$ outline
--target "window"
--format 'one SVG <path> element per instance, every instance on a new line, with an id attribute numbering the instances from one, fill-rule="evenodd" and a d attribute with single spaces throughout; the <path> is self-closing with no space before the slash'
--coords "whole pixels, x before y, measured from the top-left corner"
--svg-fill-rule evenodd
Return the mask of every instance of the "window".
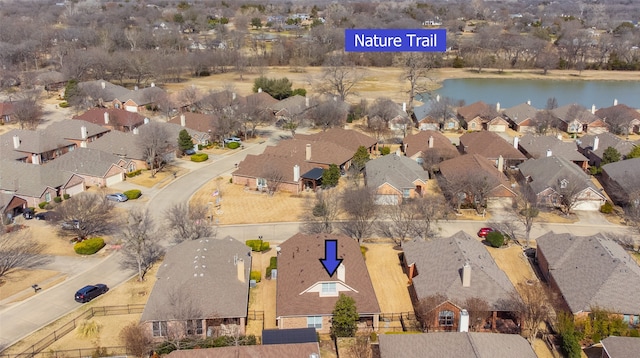
<path id="1" fill-rule="evenodd" d="M 257 178 L 257 186 L 258 188 L 267 187 L 267 180 L 264 178 Z"/>
<path id="2" fill-rule="evenodd" d="M 403 189 L 403 198 L 409 198 L 410 196 L 410 189 Z"/>
<path id="3" fill-rule="evenodd" d="M 449 122 L 447 125 L 447 128 L 451 129 L 454 128 L 454 124 L 453 122 Z"/>
<path id="4" fill-rule="evenodd" d="M 453 326 L 454 313 L 451 311 L 445 310 L 439 312 L 439 326 Z"/>
<path id="5" fill-rule="evenodd" d="M 154 337 L 162 337 L 167 336 L 167 322 L 165 321 L 158 321 L 151 323 L 153 324 L 152 328 Z"/>
<path id="6" fill-rule="evenodd" d="M 562 189 L 566 189 L 568 184 L 568 181 L 566 179 L 562 179 L 564 180 L 561 180 L 560 184 L 560 188 Z"/>
<path id="7" fill-rule="evenodd" d="M 417 163 L 422 165 L 424 163 L 424 159 L 419 157 L 419 158 L 416 159 L 416 161 Z"/>
<path id="8" fill-rule="evenodd" d="M 333 296 L 337 294 L 336 284 L 337 283 L 334 282 L 330 283 L 322 283 L 321 297 L 322 296 Z"/>
<path id="9" fill-rule="evenodd" d="M 307 327 L 310 328 L 322 329 L 322 317 L 320 316 L 310 316 L 308 317 L 307 318 Z"/>
<path id="10" fill-rule="evenodd" d="M 202 320 L 189 320 L 185 323 L 187 323 L 187 335 L 202 335 L 203 333 L 203 329 Z"/>
<path id="11" fill-rule="evenodd" d="M 45 201 L 47 202 L 51 202 L 51 193 L 47 192 L 46 194 L 45 192 Z"/>
<path id="12" fill-rule="evenodd" d="M 473 122 L 471 124 L 471 129 L 475 129 L 476 128 L 476 124 L 477 123 Z"/>

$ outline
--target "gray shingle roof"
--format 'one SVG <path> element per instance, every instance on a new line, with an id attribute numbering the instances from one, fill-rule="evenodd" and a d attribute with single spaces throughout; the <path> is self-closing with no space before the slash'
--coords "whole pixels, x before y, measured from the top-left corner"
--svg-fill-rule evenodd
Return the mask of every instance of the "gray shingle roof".
<path id="1" fill-rule="evenodd" d="M 94 141 L 87 144 L 87 147 L 95 149 L 121 157 L 129 159 L 145 160 L 144 155 L 138 144 L 139 136 L 131 132 L 110 131 L 112 132 L 107 133 Z"/>
<path id="2" fill-rule="evenodd" d="M 379 336 L 380 344 L 380 358 L 413 358 L 417 357 L 430 358 L 511 358 L 515 357 L 522 358 L 535 358 L 536 355 L 529 343 L 522 336 L 511 334 L 485 333 L 472 332 L 438 332 L 430 333 L 399 335 L 387 335 L 383 334 Z"/>
<path id="3" fill-rule="evenodd" d="M 624 140 L 613 134 L 608 132 L 604 132 L 596 135 L 586 135 L 580 138 L 578 146 L 584 150 L 587 149 L 602 159 L 605 150 L 609 147 L 615 148 L 621 155 L 625 156 L 636 146 L 632 141 Z M 594 142 L 596 137 L 598 137 L 598 147 L 595 151 L 593 148 Z"/>
<path id="4" fill-rule="evenodd" d="M 638 356 L 638 352 L 640 352 L 640 338 L 634 337 L 625 337 L 611 336 L 606 338 L 601 341 L 603 348 L 609 358 L 634 358 Z"/>
<path id="5" fill-rule="evenodd" d="M 633 192 L 640 189 L 640 158 L 629 159 L 603 165 L 602 169 L 610 178 L 616 182 L 629 193 Z"/>
<path id="6" fill-rule="evenodd" d="M 506 302 L 514 291 L 514 287 L 504 272 L 500 270 L 487 250 L 481 242 L 462 231 L 459 232 L 448 238 L 441 238 L 428 241 L 414 241 L 403 244 L 404 255 L 408 264 L 415 263 L 418 274 L 413 280 L 413 285 L 419 299 L 438 294 L 443 294 L 452 302 L 462 307 L 467 298 L 483 298 L 494 310 L 510 310 L 506 306 Z M 462 287 L 461 269 L 467 261 L 471 267 L 471 282 L 470 287 Z"/>
<path id="7" fill-rule="evenodd" d="M 540 193 L 549 188 L 557 188 L 562 179 L 567 179 L 570 183 L 574 180 L 578 180 L 576 189 L 581 191 L 587 188 L 591 188 L 597 192 L 600 190 L 594 185 L 589 176 L 579 167 L 574 163 L 564 158 L 555 156 L 550 157 L 544 157 L 537 159 L 530 159 L 520 164 L 518 167 L 523 176 L 531 178 L 530 185 L 535 193 Z"/>
<path id="8" fill-rule="evenodd" d="M 243 243 L 228 236 L 222 239 L 208 238 L 185 241 L 169 249 L 156 275 L 157 279 L 141 317 L 142 322 L 159 320 L 188 319 L 184 317 L 177 317 L 180 309 L 189 309 L 197 313 L 199 317 L 191 318 L 223 318 L 246 317 L 248 304 L 249 278 L 251 267 L 251 250 Z M 235 263 L 236 258 L 244 262 L 244 283 L 238 279 L 238 267 Z M 175 302 L 176 298 L 180 298 L 182 302 Z"/>
<path id="9" fill-rule="evenodd" d="M 366 163 L 366 182 L 368 187 L 377 188 L 386 183 L 401 191 L 403 189 L 410 189 L 415 188 L 414 181 L 419 180 L 425 182 L 428 180 L 429 176 L 428 172 L 424 170 L 420 164 L 413 160 L 404 156 L 398 156 L 394 154 L 390 154 L 370 161 Z"/>
<path id="10" fill-rule="evenodd" d="M 93 123 L 82 120 L 74 120 L 68 119 L 52 123 L 43 131 L 47 134 L 46 135 L 56 140 L 58 140 L 62 138 L 74 140 L 82 140 L 82 127 L 86 128 L 88 137 L 91 137 L 111 131 L 109 129 Z"/>
<path id="11" fill-rule="evenodd" d="M 150 103 L 152 98 L 160 93 L 164 92 L 164 90 L 156 86 L 143 88 L 136 90 L 130 90 L 124 87 L 116 85 L 104 80 L 96 80 L 94 81 L 88 81 L 79 83 L 78 85 L 80 89 L 88 88 L 97 89 L 102 100 L 110 102 L 116 99 L 122 102 L 132 99 L 137 105 L 144 105 Z"/>
<path id="12" fill-rule="evenodd" d="M 637 314 L 640 310 L 640 298 L 636 295 L 630 294 L 629 287 L 640 287 L 640 267 L 621 246 L 600 233 L 592 236 L 580 237 L 569 234 L 557 234 L 550 232 L 536 239 L 538 252 L 545 257 L 549 265 L 550 274 L 553 278 L 572 312 L 590 311 L 592 307 L 599 307 L 623 314 Z"/>
<path id="13" fill-rule="evenodd" d="M 496 159 L 501 155 L 506 160 L 525 160 L 526 158 L 521 152 L 495 132 L 485 131 L 464 133 L 460 138 L 460 146 L 463 148 L 465 153 L 474 154 L 478 154 L 488 159 Z"/>
<path id="14" fill-rule="evenodd" d="M 564 106 L 556 108 L 552 110 L 552 114 L 557 118 L 564 122 L 568 123 L 574 120 L 574 119 L 583 124 L 588 124 L 598 119 L 598 117 L 593 114 L 585 108 L 577 104 L 569 104 Z"/>
<path id="15" fill-rule="evenodd" d="M 45 130 L 38 131 L 14 129 L 0 136 L 0 151 L 2 159 L 11 159 L 15 160 L 26 156 L 26 154 L 35 153 L 43 153 L 64 147 L 74 145 L 74 143 L 60 137 L 56 137 L 49 135 Z M 19 147 L 15 150 L 13 139 L 16 135 L 19 140 Z"/>
<path id="16" fill-rule="evenodd" d="M 553 136 L 540 136 L 528 134 L 519 139 L 519 145 L 533 158 L 541 158 L 547 156 L 547 151 L 551 149 L 551 154 L 555 156 L 564 158 L 570 161 L 588 161 L 588 159 L 577 150 L 577 146 L 575 142 L 565 142 Z"/>
<path id="17" fill-rule="evenodd" d="M 121 160 L 121 158 L 110 153 L 95 149 L 87 148 L 76 148 L 76 149 L 43 165 L 57 170 L 96 177 L 105 177 L 109 170 Z"/>
<path id="18" fill-rule="evenodd" d="M 519 124 L 526 120 L 535 118 L 537 113 L 537 109 L 530 105 L 526 103 L 522 103 L 510 108 L 505 109 L 503 113 L 516 124 Z"/>
<path id="19" fill-rule="evenodd" d="M 15 161 L 0 160 L 0 190 L 4 190 L 12 192 L 16 192 L 16 194 L 31 197 L 40 197 L 43 193 L 46 187 L 57 188 L 67 183 L 73 174 L 69 173 L 63 172 L 50 166 L 37 165 Z"/>

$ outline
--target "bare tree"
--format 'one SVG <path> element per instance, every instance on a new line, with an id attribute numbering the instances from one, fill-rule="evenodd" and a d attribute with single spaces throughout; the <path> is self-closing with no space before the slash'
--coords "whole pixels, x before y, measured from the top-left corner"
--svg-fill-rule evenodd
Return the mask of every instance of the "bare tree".
<path id="1" fill-rule="evenodd" d="M 186 203 L 176 203 L 165 212 L 164 219 L 167 231 L 172 232 L 172 242 L 177 243 L 188 240 L 196 240 L 200 238 L 213 236 L 215 232 L 213 228 L 210 224 L 207 219 L 211 215 L 209 206 L 203 203 L 193 203 L 189 205 Z"/>
<path id="2" fill-rule="evenodd" d="M 326 189 L 318 190 L 314 201 L 308 203 L 306 211 L 303 217 L 305 231 L 309 233 L 332 233 L 334 228 L 333 225 L 338 218 L 341 212 L 341 207 L 340 203 L 341 195 L 340 191 L 336 188 L 330 188 Z"/>
<path id="3" fill-rule="evenodd" d="M 415 312 L 418 319 L 421 323 L 424 331 L 428 332 L 436 326 L 437 326 L 438 311 L 435 309 L 448 299 L 442 294 L 433 294 L 435 295 L 428 296 L 424 298 L 419 301 Z"/>
<path id="4" fill-rule="evenodd" d="M 567 215 L 578 205 L 581 199 L 581 194 L 585 186 L 585 180 L 575 175 L 565 178 L 554 184 L 553 188 L 559 196 L 559 205 L 562 212 Z"/>
<path id="5" fill-rule="evenodd" d="M 319 92 L 338 96 L 340 100 L 345 101 L 348 96 L 354 94 L 355 87 L 363 78 L 363 72 L 353 65 L 351 65 L 343 55 L 335 55 L 329 57 L 323 66 L 322 74 L 320 78 Z"/>
<path id="6" fill-rule="evenodd" d="M 285 181 L 285 176 L 283 172 L 278 169 L 271 167 L 265 167 L 260 177 L 266 180 L 268 194 L 272 196 L 277 192 L 281 184 Z"/>
<path id="7" fill-rule="evenodd" d="M 351 357 L 356 358 L 371 358 L 372 356 L 371 346 L 369 340 L 369 334 L 353 337 L 351 341 L 349 346 L 348 351 Z"/>
<path id="8" fill-rule="evenodd" d="M 415 198 L 411 203 L 412 210 L 416 212 L 416 217 L 412 224 L 413 235 L 426 240 L 432 237 L 436 234 L 435 226 L 437 225 L 438 221 L 446 217 L 447 207 L 443 197 L 439 195 L 426 195 L 419 198 Z"/>
<path id="9" fill-rule="evenodd" d="M 114 203 L 106 199 L 103 193 L 85 192 L 75 195 L 64 201 L 55 208 L 57 215 L 64 224 L 58 231 L 61 236 L 66 236 L 73 235 L 83 239 L 93 236 L 108 234 L 113 232 L 115 227 L 114 223 L 115 219 L 112 211 L 114 207 Z"/>
<path id="10" fill-rule="evenodd" d="M 373 118 L 377 116 L 383 120 L 386 126 L 388 126 L 390 121 L 396 117 L 400 114 L 398 105 L 394 101 L 389 98 L 383 97 L 379 97 L 374 100 L 367 108 L 367 113 L 368 117 Z"/>
<path id="11" fill-rule="evenodd" d="M 145 357 L 153 347 L 153 340 L 149 333 L 148 329 L 141 323 L 132 322 L 132 323 L 126 326 L 121 330 L 119 335 L 127 349 L 127 351 L 137 357 Z"/>
<path id="12" fill-rule="evenodd" d="M 147 209 L 144 211 L 136 209 L 130 211 L 126 221 L 121 227 L 120 237 L 123 241 L 122 257 L 121 266 L 128 269 L 133 269 L 137 271 L 139 281 L 143 281 L 146 274 L 161 257 L 165 252 L 158 242 L 161 236 L 156 230 L 154 222 Z"/>
<path id="13" fill-rule="evenodd" d="M 530 233 L 534 223 L 539 214 L 538 201 L 536 194 L 528 183 L 520 183 L 516 198 L 515 213 L 516 219 L 524 226 L 525 242 L 525 247 L 529 247 Z M 515 240 L 515 235 L 511 237 Z"/>
<path id="14" fill-rule="evenodd" d="M 466 309 L 469 315 L 469 322 L 471 331 L 476 331 L 480 328 L 482 328 L 487 319 L 491 316 L 491 308 L 487 301 L 481 298 L 475 297 L 469 297 L 464 302 L 463 308 Z"/>
<path id="15" fill-rule="evenodd" d="M 254 137 L 256 129 L 259 126 L 272 123 L 274 119 L 273 115 L 267 108 L 266 104 L 264 102 L 254 99 L 257 97 L 248 97 L 251 98 L 245 105 L 238 109 L 239 121 L 243 128 L 245 139 L 249 136 Z"/>
<path id="16" fill-rule="evenodd" d="M 171 323 L 168 328 L 167 337 L 167 342 L 174 346 L 178 350 L 186 348 L 185 343 L 185 338 L 199 336 L 193 326 L 196 320 L 201 320 L 203 314 L 192 294 L 188 289 L 184 289 L 181 285 L 177 285 L 168 292 L 167 299 L 167 312 L 170 312 L 171 318 Z"/>
<path id="17" fill-rule="evenodd" d="M 322 102 L 316 106 L 310 111 L 310 115 L 316 127 L 320 127 L 324 130 L 334 127 L 338 127 L 343 125 L 347 115 L 347 112 L 343 106 L 340 105 L 345 102 L 339 102 L 336 100 L 329 100 Z"/>
<path id="18" fill-rule="evenodd" d="M 41 255 L 44 249 L 44 245 L 34 240 L 28 231 L 22 230 L 16 232 L 6 233 L 0 233 L 0 279 L 15 271 L 21 269 L 31 269 L 37 267 L 47 261 L 47 258 Z"/>
<path id="19" fill-rule="evenodd" d="M 349 188 L 343 191 L 341 200 L 342 208 L 346 214 L 348 219 L 342 226 L 342 231 L 346 234 L 356 239 L 360 242 L 372 232 L 373 224 L 377 217 L 377 206 L 375 202 L 375 195 L 374 191 L 366 187 L 357 187 L 355 188 Z"/>
<path id="20" fill-rule="evenodd" d="M 414 209 L 413 205 L 407 201 L 403 201 L 402 204 L 385 206 L 380 218 L 375 222 L 375 226 L 379 234 L 391 238 L 397 246 L 401 246 L 406 239 L 410 238 L 414 231 L 414 220 L 417 220 L 419 214 Z"/>
<path id="21" fill-rule="evenodd" d="M 173 143 L 169 132 L 162 124 L 153 122 L 139 128 L 139 137 L 137 143 L 140 150 L 142 150 L 144 158 L 151 169 L 151 177 L 155 177 L 155 175 L 162 167 L 165 162 L 165 155 L 175 148 L 178 143 Z"/>
<path id="22" fill-rule="evenodd" d="M 34 90 L 28 91 L 21 94 L 20 99 L 14 103 L 14 117 L 18 122 L 21 129 L 25 129 L 35 130 L 42 119 L 43 111 L 40 102 L 40 91 Z"/>
<path id="23" fill-rule="evenodd" d="M 640 191 L 635 191 L 630 194 L 628 198 L 628 203 L 624 207 L 624 216 L 626 223 L 634 228 L 637 233 L 640 233 Z"/>
<path id="24" fill-rule="evenodd" d="M 553 301 L 553 294 L 547 286 L 537 281 L 534 284 L 520 283 L 516 286 L 519 294 L 514 291 L 512 301 L 516 303 L 516 311 L 520 313 L 522 320 L 522 334 L 532 343 L 537 337 L 541 324 L 551 317 L 553 310 L 552 299 Z"/>
<path id="25" fill-rule="evenodd" d="M 449 97 L 443 97 L 438 100 L 434 101 L 430 110 L 429 115 L 437 119 L 440 125 L 440 128 L 443 128 L 445 122 L 450 118 L 455 118 L 455 107 L 459 107 L 464 106 L 464 101 L 457 101 Z"/>
<path id="26" fill-rule="evenodd" d="M 407 80 L 409 84 L 407 108 L 411 113 L 413 110 L 413 103 L 416 96 L 429 90 L 429 83 L 433 80 L 429 77 L 429 73 L 432 68 L 434 62 L 432 57 L 424 53 L 414 52 L 409 52 L 396 57 L 396 65 L 403 68 L 402 79 Z"/>

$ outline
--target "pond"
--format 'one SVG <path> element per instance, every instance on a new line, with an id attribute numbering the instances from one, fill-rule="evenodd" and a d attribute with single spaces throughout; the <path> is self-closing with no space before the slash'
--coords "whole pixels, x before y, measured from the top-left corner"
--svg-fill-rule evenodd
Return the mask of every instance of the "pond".
<path id="1" fill-rule="evenodd" d="M 434 93 L 444 97 L 449 97 L 455 100 L 464 100 L 467 105 L 481 100 L 489 104 L 500 103 L 500 108 L 508 108 L 531 100 L 531 106 L 541 109 L 545 108 L 548 98 L 555 97 L 559 106 L 574 103 L 578 103 L 589 109 L 595 104 L 597 108 L 609 107 L 613 104 L 615 99 L 632 107 L 637 107 L 637 97 L 640 92 L 640 81 L 595 81 L 573 80 L 491 79 L 450 79 L 444 81 L 442 87 Z"/>

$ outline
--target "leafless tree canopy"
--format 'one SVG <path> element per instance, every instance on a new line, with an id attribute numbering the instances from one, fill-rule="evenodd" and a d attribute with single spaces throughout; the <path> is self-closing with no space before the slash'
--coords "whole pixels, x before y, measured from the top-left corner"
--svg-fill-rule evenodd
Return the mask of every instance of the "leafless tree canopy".
<path id="1" fill-rule="evenodd" d="M 137 144 L 143 153 L 144 157 L 151 169 L 152 177 L 160 170 L 165 160 L 164 156 L 178 145 L 176 141 L 171 139 L 169 131 L 159 123 L 152 122 L 140 127 L 138 137 Z"/>
<path id="2" fill-rule="evenodd" d="M 564 214 L 568 214 L 578 205 L 581 193 L 585 187 L 584 181 L 587 180 L 574 175 L 563 179 L 554 185 L 553 189 L 557 192 L 559 196 L 560 208 Z"/>
<path id="3" fill-rule="evenodd" d="M 124 327 L 120 332 L 120 337 L 130 353 L 137 357 L 143 357 L 149 353 L 153 346 L 153 340 L 149 333 L 148 329 L 141 323 L 132 322 L 132 323 Z"/>
<path id="4" fill-rule="evenodd" d="M 34 90 L 28 91 L 22 93 L 19 100 L 14 103 L 14 113 L 13 115 L 19 123 L 21 129 L 26 129 L 35 130 L 40 122 L 42 118 L 43 111 L 40 102 L 40 91 Z"/>
<path id="5" fill-rule="evenodd" d="M 159 243 L 162 236 L 156 229 L 155 224 L 148 211 L 135 210 L 131 210 L 125 222 L 121 226 L 120 236 L 123 240 L 122 259 L 121 263 L 122 267 L 136 270 L 140 281 L 144 280 L 145 275 L 151 268 L 164 254 L 164 250 Z"/>
<path id="6" fill-rule="evenodd" d="M 531 284 L 521 283 L 517 287 L 519 294 L 515 293 L 513 301 L 517 302 L 516 311 L 520 313 L 523 321 L 522 328 L 522 333 L 531 342 L 537 337 L 541 324 L 550 318 L 553 311 L 553 306 L 554 294 L 547 286 L 537 281 Z"/>
<path id="7" fill-rule="evenodd" d="M 190 205 L 183 203 L 176 203 L 168 209 L 164 216 L 165 220 L 166 230 L 172 233 L 172 242 L 179 243 L 188 240 L 196 240 L 200 238 L 214 236 L 215 231 L 211 225 L 210 217 L 213 209 L 204 203 L 194 203 Z"/>
<path id="8" fill-rule="evenodd" d="M 363 238 L 367 237 L 371 232 L 373 228 L 373 223 L 376 219 L 378 214 L 378 209 L 375 203 L 375 193 L 369 188 L 361 187 L 349 188 L 343 191 L 341 201 L 343 211 L 347 214 L 348 220 L 342 224 L 342 230 L 345 234 L 354 238 L 361 242 Z"/>
<path id="9" fill-rule="evenodd" d="M 21 230 L 16 232 L 6 233 L 0 233 L 0 279 L 10 274 L 16 270 L 23 269 L 30 269 L 35 268 L 49 260 L 41 254 L 44 249 L 44 245 L 34 240 L 29 232 L 25 230 Z"/>
<path id="10" fill-rule="evenodd" d="M 323 66 L 322 76 L 319 80 L 319 89 L 321 93 L 338 96 L 341 101 L 345 101 L 348 96 L 354 94 L 355 87 L 362 79 L 364 75 L 363 71 L 350 64 L 348 60 L 343 55 L 335 55 L 328 58 Z"/>
<path id="11" fill-rule="evenodd" d="M 344 102 L 340 102 L 332 100 L 327 100 L 322 102 L 313 108 L 310 114 L 312 118 L 314 125 L 323 129 L 324 130 L 334 127 L 339 127 L 343 125 L 347 115 L 347 113 L 341 105 Z"/>
<path id="12" fill-rule="evenodd" d="M 403 79 L 409 83 L 407 107 L 409 111 L 413 111 L 413 104 L 415 97 L 419 94 L 429 92 L 429 85 L 432 80 L 429 76 L 429 72 L 434 66 L 434 57 L 424 53 L 412 52 L 408 52 L 396 57 L 396 64 L 403 68 Z"/>
<path id="13" fill-rule="evenodd" d="M 305 212 L 303 216 L 304 226 L 304 230 L 309 233 L 329 233 L 333 232 L 335 223 L 341 212 L 341 194 L 338 188 L 328 188 L 328 189 L 317 190 L 315 200 L 307 202 Z"/>
<path id="14" fill-rule="evenodd" d="M 415 312 L 417 317 L 421 323 L 425 332 L 429 332 L 430 330 L 434 328 L 434 324 L 436 324 L 436 320 L 438 316 L 437 307 L 447 300 L 446 296 L 442 294 L 436 294 L 424 298 L 420 300 L 417 307 Z"/>
<path id="15" fill-rule="evenodd" d="M 116 219 L 113 214 L 114 203 L 106 199 L 104 193 L 83 192 L 75 195 L 64 201 L 54 209 L 62 222 L 73 223 L 75 219 L 79 223 L 70 229 L 59 229 L 58 233 L 62 236 L 67 236 L 74 235 L 82 239 L 107 234 L 114 232 Z"/>
<path id="16" fill-rule="evenodd" d="M 467 311 L 469 315 L 469 323 L 471 331 L 476 331 L 480 328 L 482 328 L 487 319 L 491 316 L 491 308 L 487 301 L 481 298 L 472 297 L 465 300 L 464 307 Z"/>
<path id="17" fill-rule="evenodd" d="M 266 167 L 261 174 L 261 178 L 266 179 L 267 189 L 269 195 L 274 195 L 278 190 L 280 186 L 285 180 L 285 174 L 278 169 L 270 167 Z"/>

